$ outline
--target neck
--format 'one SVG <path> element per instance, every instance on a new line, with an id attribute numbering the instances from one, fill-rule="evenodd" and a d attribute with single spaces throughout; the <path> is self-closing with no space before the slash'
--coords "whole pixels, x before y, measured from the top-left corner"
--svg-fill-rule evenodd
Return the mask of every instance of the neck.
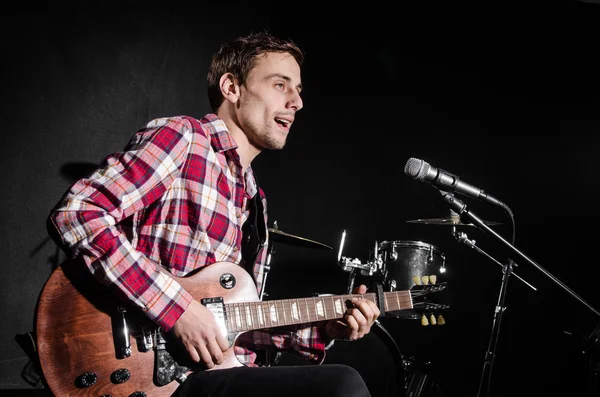
<path id="1" fill-rule="evenodd" d="M 231 135 L 237 144 L 237 152 L 239 156 L 242 167 L 244 173 L 258 154 L 260 154 L 261 150 L 251 143 L 248 137 L 240 127 L 234 118 L 228 116 L 225 111 L 219 111 L 218 116 L 222 119 Z"/>

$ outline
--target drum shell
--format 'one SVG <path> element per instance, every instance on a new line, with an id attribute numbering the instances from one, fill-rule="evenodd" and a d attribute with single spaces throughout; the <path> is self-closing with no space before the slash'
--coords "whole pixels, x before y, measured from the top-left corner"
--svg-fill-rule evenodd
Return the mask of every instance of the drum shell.
<path id="1" fill-rule="evenodd" d="M 420 241 L 401 240 L 397 241 L 385 241 L 381 243 L 379 251 L 384 264 L 385 272 L 384 278 L 387 290 L 409 290 L 416 284 L 415 277 L 423 282 L 423 276 L 428 276 L 435 275 L 437 282 L 443 282 L 443 275 L 440 270 L 445 264 L 445 255 L 437 246 Z"/>
<path id="2" fill-rule="evenodd" d="M 382 278 L 386 291 L 400 291 L 409 290 L 418 284 L 432 283 L 433 280 L 432 276 L 435 276 L 435 283 L 440 283 L 445 281 L 444 276 L 440 269 L 444 267 L 446 259 L 444 253 L 436 246 L 422 241 L 406 240 L 397 240 L 393 241 L 383 241 L 380 245 L 379 254 L 383 262 L 383 276 Z M 402 312 L 390 312 L 389 316 L 413 319 L 419 318 L 422 316 L 414 311 L 404 311 Z"/>

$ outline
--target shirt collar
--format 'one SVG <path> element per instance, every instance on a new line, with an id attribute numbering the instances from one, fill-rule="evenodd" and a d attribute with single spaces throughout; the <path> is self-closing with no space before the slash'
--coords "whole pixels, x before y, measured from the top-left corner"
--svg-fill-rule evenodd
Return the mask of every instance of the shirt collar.
<path id="1" fill-rule="evenodd" d="M 228 130 L 226 124 L 215 114 L 209 113 L 202 118 L 202 123 L 207 129 L 211 137 L 211 145 L 215 151 L 220 152 L 231 151 L 230 153 L 235 160 L 239 165 L 239 157 L 238 152 L 232 149 L 238 149 L 238 146 Z M 254 197 L 258 190 L 258 189 L 251 165 L 246 170 L 245 180 L 246 184 L 246 192 L 250 197 Z"/>
<path id="2" fill-rule="evenodd" d="M 211 137 L 211 144 L 217 153 L 233 149 L 237 149 L 238 145 L 237 144 L 231 135 L 222 119 L 221 119 L 215 114 L 209 113 L 202 119 L 202 123 L 207 129 Z"/>

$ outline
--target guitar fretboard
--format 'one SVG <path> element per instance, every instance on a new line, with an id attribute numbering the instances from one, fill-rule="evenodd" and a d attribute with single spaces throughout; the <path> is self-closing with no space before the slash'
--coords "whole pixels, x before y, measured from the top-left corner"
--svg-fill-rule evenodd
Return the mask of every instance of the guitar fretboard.
<path id="1" fill-rule="evenodd" d="M 367 299 L 377 304 L 376 296 L 373 292 L 368 294 L 355 294 L 276 300 L 253 302 L 232 303 L 224 305 L 227 319 L 228 332 L 243 332 L 251 330 L 298 324 L 342 318 L 349 307 L 353 297 Z M 409 291 L 384 292 L 384 307 L 386 312 L 404 310 L 413 308 L 411 295 Z"/>

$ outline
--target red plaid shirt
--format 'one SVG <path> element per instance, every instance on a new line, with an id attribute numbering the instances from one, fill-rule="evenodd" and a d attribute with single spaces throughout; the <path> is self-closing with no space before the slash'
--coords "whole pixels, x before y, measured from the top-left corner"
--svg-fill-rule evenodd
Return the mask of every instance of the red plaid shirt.
<path id="1" fill-rule="evenodd" d="M 103 282 L 117 287 L 151 319 L 166 331 L 171 329 L 193 298 L 180 284 L 160 270 L 159 265 L 178 277 L 183 277 L 192 271 L 217 262 L 225 261 L 241 264 L 242 226 L 249 215 L 248 202 L 258 192 L 265 208 L 264 218 L 267 223 L 265 192 L 257 187 L 251 166 L 243 176 L 236 144 L 222 121 L 212 113 L 200 120 L 185 116 L 154 119 L 135 134 L 123 151 L 108 155 L 104 165 L 89 177 L 77 181 L 51 212 L 50 219 L 73 256 L 82 256 L 91 272 Z M 269 346 L 295 352 L 315 363 L 321 363 L 324 358 L 323 324 L 313 323 L 292 327 L 284 327 L 247 332 L 237 341 L 236 352 L 239 360 L 247 365 L 255 365 L 255 349 Z M 263 246 L 253 269 L 259 295 L 267 252 Z"/>

